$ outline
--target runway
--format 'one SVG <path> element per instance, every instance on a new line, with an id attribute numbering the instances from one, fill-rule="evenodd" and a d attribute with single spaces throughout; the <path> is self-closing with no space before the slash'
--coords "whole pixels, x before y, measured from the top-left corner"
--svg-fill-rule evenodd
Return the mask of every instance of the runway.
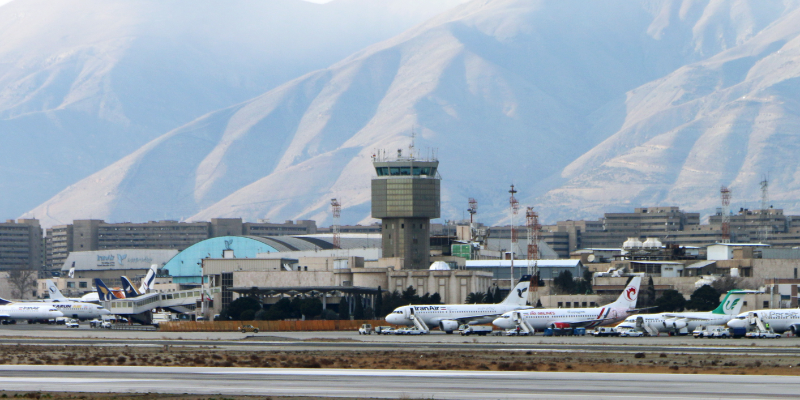
<path id="1" fill-rule="evenodd" d="M 800 377 L 711 375 L 568 373 L 552 372 L 486 372 L 462 371 L 301 369 L 206 368 L 184 367 L 149 367 L 0 365 L 0 389 L 11 391 L 29 391 L 35 388 L 42 391 L 95 392 L 185 393 L 203 395 L 252 395 L 338 397 L 364 397 L 420 399 L 503 399 L 548 398 L 566 399 L 590 396 L 595 399 L 638 398 L 680 399 L 719 398 L 749 399 L 772 398 L 796 398 L 800 390 Z"/>

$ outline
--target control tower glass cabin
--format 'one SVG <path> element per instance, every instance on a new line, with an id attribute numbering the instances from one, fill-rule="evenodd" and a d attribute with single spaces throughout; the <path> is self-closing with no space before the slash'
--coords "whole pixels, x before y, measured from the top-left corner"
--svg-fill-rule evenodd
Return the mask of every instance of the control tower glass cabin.
<path id="1" fill-rule="evenodd" d="M 401 258 L 402 269 L 428 269 L 430 264 L 430 219 L 440 218 L 440 178 L 437 172 L 438 160 L 419 160 L 412 158 L 403 158 L 398 151 L 398 158 L 393 161 L 385 161 L 375 157 L 373 162 L 377 175 L 372 181 L 371 187 L 372 199 L 372 217 L 382 219 L 382 249 L 384 258 Z"/>

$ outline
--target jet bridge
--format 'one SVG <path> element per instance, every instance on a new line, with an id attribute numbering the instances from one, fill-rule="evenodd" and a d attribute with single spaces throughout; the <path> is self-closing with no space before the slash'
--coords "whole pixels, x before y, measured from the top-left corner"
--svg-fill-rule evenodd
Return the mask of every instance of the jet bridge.
<path id="1" fill-rule="evenodd" d="M 202 300 L 201 292 L 205 291 L 206 295 L 210 297 L 215 293 L 220 292 L 221 288 L 217 287 L 213 287 L 209 289 L 196 289 L 164 293 L 151 293 L 127 299 L 118 299 L 101 302 L 103 306 L 113 314 L 130 316 L 139 322 L 145 324 L 151 324 L 151 310 L 158 308 L 167 309 L 174 312 L 185 313 L 195 310 L 197 302 Z"/>

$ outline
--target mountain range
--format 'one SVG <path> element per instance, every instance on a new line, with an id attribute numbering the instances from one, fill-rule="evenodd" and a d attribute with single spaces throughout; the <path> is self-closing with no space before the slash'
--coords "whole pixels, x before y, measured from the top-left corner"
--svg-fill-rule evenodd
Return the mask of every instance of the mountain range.
<path id="1" fill-rule="evenodd" d="M 536 206 L 546 223 L 563 218 L 588 218 L 640 206 L 674 205 L 709 214 L 717 207 L 720 185 L 732 188 L 734 206 L 760 207 L 759 182 L 769 176 L 771 204 L 799 213 L 800 167 L 791 155 L 797 152 L 800 5 L 799 1 L 743 0 L 613 0 L 598 2 L 559 0 L 475 0 L 403 13 L 404 7 L 382 9 L 375 15 L 411 15 L 396 30 L 358 29 L 359 42 L 348 48 L 336 34 L 328 35 L 338 46 L 324 46 L 313 38 L 300 45 L 275 39 L 292 27 L 276 27 L 271 38 L 241 38 L 262 25 L 229 22 L 241 18 L 254 22 L 270 10 L 250 10 L 250 1 L 222 16 L 204 12 L 180 13 L 181 3 L 91 2 L 93 24 L 108 23 L 108 29 L 88 29 L 78 16 L 62 24 L 58 11 L 19 34 L 19 45 L 0 45 L 0 54 L 14 54 L 15 64 L 0 73 L 0 130 L 12 132 L 12 148 L 21 147 L 0 168 L 32 175 L 1 179 L 1 186 L 19 191 L 15 181 L 25 181 L 39 195 L 60 188 L 55 195 L 22 215 L 39 218 L 47 226 L 90 217 L 122 222 L 161 219 L 204 220 L 222 216 L 248 219 L 311 219 L 330 223 L 329 201 L 333 196 L 341 200 L 343 223 L 368 223 L 372 156 L 379 152 L 409 151 L 412 132 L 419 155 L 436 154 L 441 162 L 443 219 L 461 219 L 470 196 L 479 200 L 479 216 L 488 223 L 508 222 L 508 186 L 515 183 L 521 204 Z M 335 1 L 321 5 L 287 1 L 275 2 L 302 15 L 340 7 L 335 14 L 365 17 L 356 10 L 369 1 Z M 27 7 L 14 1 L 0 8 L 0 34 L 12 31 L 9 11 Z M 235 52 L 248 44 L 290 53 L 272 61 L 257 52 Z M 23 43 L 48 36 L 48 49 L 25 50 Z M 23 168 L 35 149 L 39 170 Z M 111 17 L 119 12 L 131 19 L 128 27 Z M 311 54 L 321 47 L 334 47 L 326 57 Z M 212 31 L 193 26 L 206 17 Z M 305 59 L 294 48 L 311 49 Z M 94 151 L 102 153 L 103 159 L 89 160 Z M 180 15 L 181 24 L 171 22 L 172 15 Z"/>

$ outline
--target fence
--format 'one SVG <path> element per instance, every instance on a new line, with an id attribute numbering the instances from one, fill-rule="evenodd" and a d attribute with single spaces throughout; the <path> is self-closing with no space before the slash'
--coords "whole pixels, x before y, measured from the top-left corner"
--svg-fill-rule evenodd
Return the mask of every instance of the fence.
<path id="1" fill-rule="evenodd" d="M 358 330 L 362 324 L 371 324 L 373 327 L 383 325 L 389 325 L 383 320 L 310 320 L 308 321 L 179 321 L 163 322 L 159 324 L 159 331 L 182 332 L 216 332 L 235 331 L 240 327 L 244 325 L 251 325 L 257 328 L 261 331 L 321 331 Z"/>

